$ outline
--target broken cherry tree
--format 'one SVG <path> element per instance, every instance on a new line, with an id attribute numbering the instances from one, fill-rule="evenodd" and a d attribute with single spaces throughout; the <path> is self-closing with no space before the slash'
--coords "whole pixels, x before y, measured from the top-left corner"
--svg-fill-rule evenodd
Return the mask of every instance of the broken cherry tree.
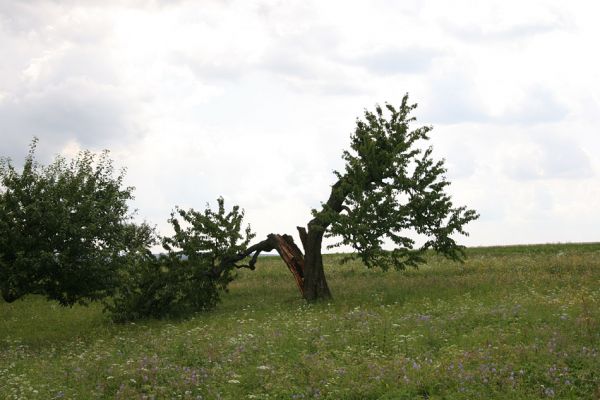
<path id="1" fill-rule="evenodd" d="M 410 115 L 417 105 L 408 103 L 408 95 L 404 95 L 399 108 L 386 104 L 384 108 L 376 106 L 374 112 L 365 111 L 363 119 L 357 119 L 355 131 L 351 135 L 350 149 L 342 153 L 345 166 L 342 172 L 334 171 L 337 181 L 332 185 L 329 197 L 319 208 L 312 211 L 312 218 L 305 227 L 297 227 L 304 253 L 295 243 L 290 235 L 269 234 L 266 239 L 250 246 L 243 246 L 221 252 L 209 274 L 218 280 L 235 268 L 254 268 L 260 253 L 276 250 L 290 270 L 303 297 L 309 301 L 331 298 L 323 266 L 322 249 L 324 237 L 337 237 L 340 241 L 329 247 L 350 246 L 356 256 L 369 268 L 377 266 L 386 269 L 390 266 L 400 269 L 424 262 L 424 254 L 429 248 L 455 261 L 464 258 L 464 249 L 453 240 L 456 234 L 468 235 L 462 228 L 469 222 L 478 218 L 477 212 L 463 206 L 455 207 L 445 190 L 450 183 L 446 180 L 443 160 L 435 161 L 432 157 L 432 148 L 424 145 L 432 128 L 425 125 L 412 130 L 410 126 L 416 119 Z M 415 241 L 406 235 L 409 230 L 427 239 L 417 248 Z M 252 257 L 247 264 L 237 265 L 248 257 Z M 245 243 L 249 244 L 248 230 Z M 392 250 L 383 249 L 391 244 Z"/>

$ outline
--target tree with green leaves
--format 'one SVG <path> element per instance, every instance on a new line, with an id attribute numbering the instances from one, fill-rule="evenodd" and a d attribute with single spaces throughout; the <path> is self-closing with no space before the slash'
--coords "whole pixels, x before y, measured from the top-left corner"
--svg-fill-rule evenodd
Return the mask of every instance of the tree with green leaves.
<path id="1" fill-rule="evenodd" d="M 115 286 L 117 277 L 116 271 L 127 261 L 129 250 L 133 244 L 132 225 L 127 203 L 132 197 L 132 188 L 123 186 L 124 173 L 116 174 L 107 151 L 98 156 L 88 151 L 84 151 L 71 161 L 59 156 L 48 166 L 42 166 L 35 159 L 37 139 L 33 140 L 21 173 L 17 170 L 9 159 L 0 159 L 0 291 L 5 301 L 11 302 L 27 294 L 40 294 L 66 305 L 71 305 L 77 302 L 83 303 L 103 298 L 110 294 Z"/>
<path id="2" fill-rule="evenodd" d="M 160 239 L 146 226 L 137 227 L 133 232 L 138 246 L 130 251 L 130 260 L 119 272 L 119 282 L 114 295 L 105 300 L 105 306 L 115 321 L 119 322 L 151 317 L 155 318 L 184 316 L 194 312 L 213 308 L 220 299 L 220 293 L 227 290 L 227 285 L 235 278 L 234 263 L 228 262 L 246 251 L 249 242 L 254 237 L 248 225 L 244 230 L 242 225 L 244 214 L 236 205 L 227 212 L 223 198 L 218 198 L 218 210 L 214 211 L 209 206 L 202 212 L 193 209 L 185 210 L 177 207 L 168 220 L 175 233 L 170 237 L 160 238 L 166 253 L 156 256 L 146 250 Z"/>
<path id="3" fill-rule="evenodd" d="M 6 158 L 0 159 L 0 292 L 5 301 L 12 302 L 28 294 L 38 294 L 65 305 L 101 300 L 115 322 L 150 317 L 180 316 L 216 306 L 220 294 L 234 278 L 235 273 L 229 261 L 245 251 L 250 240 L 254 237 L 249 227 L 242 228 L 243 212 L 236 206 L 227 212 L 222 198 L 218 199 L 218 209 L 214 212 L 208 205 L 204 212 L 176 208 L 169 220 L 175 233 L 170 237 L 160 237 L 147 223 L 133 224 L 127 203 L 132 199 L 132 187 L 123 187 L 124 171 L 116 175 L 107 150 L 98 155 L 83 150 L 71 162 L 59 156 L 48 166 L 41 165 L 34 157 L 38 140 L 34 138 L 21 172 Z M 156 255 L 149 250 L 161 242 L 167 253 Z"/>
<path id="4" fill-rule="evenodd" d="M 104 152 L 98 160 L 90 152 L 83 152 L 70 163 L 59 157 L 50 167 L 42 167 L 34 160 L 35 140 L 20 175 L 8 160 L 0 161 L 0 289 L 5 300 L 12 301 L 28 293 L 39 293 L 64 304 L 110 297 L 107 307 L 117 321 L 142 317 L 172 315 L 215 306 L 218 295 L 234 277 L 236 268 L 255 268 L 259 254 L 276 250 L 289 268 L 303 297 L 309 301 L 331 298 L 323 267 L 322 246 L 324 237 L 339 238 L 338 242 L 330 247 L 350 246 L 367 267 L 404 269 L 424 262 L 424 253 L 430 249 L 454 260 L 462 260 L 465 251 L 454 240 L 456 234 L 466 235 L 463 226 L 479 217 L 476 212 L 463 206 L 455 207 L 445 190 L 450 183 L 446 180 L 444 162 L 432 159 L 432 148 L 425 146 L 431 127 L 426 126 L 410 129 L 416 119 L 410 115 L 417 105 L 409 104 L 407 94 L 398 109 L 387 103 L 384 108 L 377 105 L 374 112 L 365 111 L 364 119 L 358 119 L 349 150 L 343 152 L 344 170 L 335 174 L 337 181 L 332 185 L 329 197 L 318 209 L 312 210 L 312 218 L 306 226 L 297 227 L 304 253 L 289 235 L 269 234 L 265 240 L 249 245 L 254 236 L 249 228 L 242 229 L 243 212 L 236 206 L 227 213 L 222 197 L 216 212 L 207 207 L 204 212 L 176 209 L 169 220 L 176 232 L 171 238 L 161 238 L 167 253 L 157 258 L 147 249 L 159 239 L 147 225 L 137 226 L 128 223 L 127 200 L 131 199 L 131 188 L 122 188 L 123 174 L 114 177 L 111 161 Z M 409 230 L 428 239 L 418 248 L 409 235 Z"/>
<path id="5" fill-rule="evenodd" d="M 410 115 L 417 105 L 408 103 L 408 95 L 404 95 L 399 108 L 386 104 L 384 108 L 376 106 L 374 112 L 365 111 L 364 119 L 358 119 L 351 139 L 350 150 L 342 152 L 345 165 L 344 171 L 335 172 L 337 180 L 332 186 L 329 198 L 317 209 L 312 209 L 312 218 L 305 227 L 297 227 L 304 254 L 290 236 L 271 234 L 264 240 L 235 255 L 223 258 L 222 265 L 214 270 L 215 277 L 234 266 L 254 268 L 258 255 L 264 251 L 277 250 L 294 276 L 302 296 L 309 301 L 331 298 L 322 262 L 322 243 L 324 237 L 340 238 L 332 247 L 349 245 L 368 268 L 374 267 L 403 269 L 408 266 L 416 266 L 424 261 L 424 252 L 431 249 L 453 260 L 462 260 L 464 254 L 463 247 L 457 244 L 454 238 L 456 234 L 467 234 L 462 227 L 479 217 L 476 212 L 463 206 L 455 207 L 445 190 L 449 184 L 444 175 L 446 171 L 443 161 L 434 161 L 431 147 L 424 146 L 432 127 L 426 126 L 410 129 L 416 119 Z M 414 240 L 407 236 L 407 231 L 412 231 L 428 239 L 418 249 Z M 236 265 L 248 256 L 253 256 L 247 265 Z M 392 250 L 383 249 L 388 243 L 394 245 Z"/>

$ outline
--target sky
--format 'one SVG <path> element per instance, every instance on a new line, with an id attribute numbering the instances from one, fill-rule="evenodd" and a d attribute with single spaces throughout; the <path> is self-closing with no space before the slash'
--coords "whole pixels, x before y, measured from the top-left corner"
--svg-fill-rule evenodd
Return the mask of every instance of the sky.
<path id="1" fill-rule="evenodd" d="M 240 204 L 259 239 L 271 232 L 296 234 L 295 227 L 309 222 L 310 210 L 326 200 L 335 178 L 332 171 L 344 168 L 340 155 L 347 146 L 357 118 L 377 104 L 399 104 L 405 93 L 417 104 L 415 126 L 432 125 L 431 141 L 436 159 L 445 159 L 453 203 L 476 209 L 481 217 L 467 226 L 470 236 L 456 239 L 469 246 L 598 241 L 600 221 L 600 101 L 599 2 L 575 0 L 401 1 L 379 0 L 364 1 L 108 0 L 0 0 L 0 155 L 21 163 L 34 136 L 39 138 L 38 159 L 49 163 L 55 155 L 75 156 L 80 149 L 109 150 L 117 166 L 127 168 L 127 184 L 134 186 L 136 218 L 152 223 L 164 234 L 169 234 L 167 219 L 174 206 L 201 209 L 223 195 L 227 205 Z"/>

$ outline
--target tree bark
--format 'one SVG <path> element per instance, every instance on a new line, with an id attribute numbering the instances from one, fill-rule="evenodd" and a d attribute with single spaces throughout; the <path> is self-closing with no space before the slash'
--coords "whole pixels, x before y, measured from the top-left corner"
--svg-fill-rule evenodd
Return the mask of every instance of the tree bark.
<path id="1" fill-rule="evenodd" d="M 308 233 L 302 226 L 297 229 L 301 232 L 301 239 L 306 253 L 305 256 L 295 243 L 292 237 L 288 235 L 269 234 L 266 239 L 250 247 L 244 252 L 223 260 L 210 271 L 209 275 L 216 279 L 227 269 L 236 268 L 248 268 L 254 270 L 259 254 L 264 251 L 268 252 L 276 250 L 292 274 L 302 297 L 308 301 L 332 298 L 324 273 L 321 248 L 324 231 L 315 225 L 309 225 Z M 239 265 L 235 263 L 249 256 L 253 256 L 247 265 Z"/>
<path id="2" fill-rule="evenodd" d="M 330 195 L 322 210 L 314 213 L 314 217 L 308 224 L 308 232 L 303 228 L 298 228 L 300 236 L 305 248 L 305 268 L 304 297 L 307 301 L 324 300 L 330 299 L 332 296 L 327 283 L 323 267 L 322 252 L 322 242 L 324 234 L 330 223 L 328 218 L 324 217 L 328 212 L 342 213 L 344 207 L 343 202 L 349 193 L 344 178 L 341 178 L 332 186 Z"/>
<path id="3" fill-rule="evenodd" d="M 332 298 L 325 276 L 323 265 L 322 254 L 321 250 L 324 231 L 321 227 L 308 225 L 309 227 L 306 239 L 305 252 L 306 252 L 305 261 L 304 297 L 307 301 L 326 300 Z"/>
<path id="4" fill-rule="evenodd" d="M 269 234 L 266 239 L 250 247 L 244 252 L 222 259 L 218 265 L 214 266 L 208 275 L 213 278 L 218 278 L 225 270 L 233 268 L 247 268 L 254 270 L 258 257 L 261 252 L 268 252 L 276 250 L 294 277 L 299 290 L 302 296 L 305 297 L 304 292 L 304 277 L 305 263 L 304 256 L 301 251 L 294 242 L 293 238 L 289 235 Z M 252 254 L 252 257 L 247 265 L 237 265 L 236 263 L 244 259 Z"/>
<path id="5" fill-rule="evenodd" d="M 305 297 L 305 259 L 302 253 L 294 242 L 292 237 L 288 235 L 276 235 L 270 234 L 277 243 L 275 248 L 283 260 L 294 277 L 299 290 L 303 297 Z"/>

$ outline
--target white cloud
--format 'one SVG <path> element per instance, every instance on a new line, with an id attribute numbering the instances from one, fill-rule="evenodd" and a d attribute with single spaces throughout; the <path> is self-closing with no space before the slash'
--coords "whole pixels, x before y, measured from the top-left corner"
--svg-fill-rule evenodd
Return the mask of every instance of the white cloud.
<path id="1" fill-rule="evenodd" d="M 272 231 L 291 232 L 310 218 L 310 209 L 326 199 L 333 178 L 332 170 L 341 168 L 340 153 L 346 146 L 356 118 L 376 103 L 398 102 L 407 91 L 420 106 L 415 113 L 420 122 L 436 125 L 431 137 L 437 156 L 446 158 L 455 202 L 477 208 L 483 216 L 469 228 L 468 244 L 556 241 L 597 240 L 592 222 L 598 223 L 600 161 L 598 127 L 600 120 L 600 56 L 594 51 L 600 31 L 595 17 L 600 7 L 582 0 L 460 2 L 378 1 L 368 2 L 266 1 L 167 1 L 151 0 L 88 2 L 38 0 L 0 3 L 0 45 L 7 56 L 0 65 L 0 126 L 1 154 L 21 159 L 33 134 L 40 137 L 43 157 L 60 151 L 71 153 L 79 148 L 110 148 L 120 164 L 129 167 L 128 181 L 137 187 L 135 205 L 143 216 L 166 230 L 166 218 L 174 205 L 201 208 L 222 194 L 229 203 L 240 204 L 261 237 Z"/>

